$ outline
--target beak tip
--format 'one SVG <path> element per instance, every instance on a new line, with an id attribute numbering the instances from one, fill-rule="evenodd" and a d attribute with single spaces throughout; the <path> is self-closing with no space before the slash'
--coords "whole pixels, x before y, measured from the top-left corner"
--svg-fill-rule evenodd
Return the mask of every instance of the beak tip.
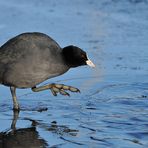
<path id="1" fill-rule="evenodd" d="M 96 66 L 94 64 L 91 66 L 89 67 L 95 68 Z"/>
<path id="2" fill-rule="evenodd" d="M 95 68 L 97 66 L 93 65 L 92 68 Z"/>
<path id="3" fill-rule="evenodd" d="M 86 63 L 87 65 L 93 68 L 95 68 L 96 67 L 94 63 L 90 60 L 87 60 Z"/>

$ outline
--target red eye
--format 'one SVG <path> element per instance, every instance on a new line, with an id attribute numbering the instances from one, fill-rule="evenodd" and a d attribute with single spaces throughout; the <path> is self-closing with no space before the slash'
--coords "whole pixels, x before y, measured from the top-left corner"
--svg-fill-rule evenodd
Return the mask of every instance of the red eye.
<path id="1" fill-rule="evenodd" d="M 80 57 L 85 58 L 85 55 L 83 54 L 80 55 L 82 56 Z"/>

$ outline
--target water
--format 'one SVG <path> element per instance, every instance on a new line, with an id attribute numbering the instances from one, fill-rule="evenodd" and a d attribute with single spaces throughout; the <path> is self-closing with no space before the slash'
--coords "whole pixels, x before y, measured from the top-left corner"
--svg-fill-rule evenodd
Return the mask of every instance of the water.
<path id="1" fill-rule="evenodd" d="M 86 0 L 78 1 L 80 0 L 70 1 L 66 0 L 60 1 L 49 0 L 39 1 L 21 1 L 15 0 L 7 1 L 1 0 L 0 5 L 0 43 L 2 44 L 12 37 L 22 32 L 35 31 L 43 32 L 51 36 L 63 47 L 72 44 L 79 46 L 87 51 L 90 58 L 96 65 L 96 69 L 91 69 L 87 67 L 80 67 L 69 71 L 62 76 L 43 82 L 44 85 L 53 82 L 62 83 L 77 87 L 81 90 L 81 94 L 71 93 L 71 97 L 60 96 L 55 97 L 48 91 L 34 93 L 29 89 L 17 89 L 17 94 L 22 110 L 19 115 L 12 112 L 12 102 L 9 88 L 0 85 L 0 110 L 1 114 L 0 119 L 0 148 L 27 148 L 50 147 L 71 148 L 75 147 L 110 148 L 148 148 L 148 81 L 147 77 L 148 71 L 148 44 L 147 40 L 148 36 L 148 0 L 123 0 L 119 1 L 115 0 Z"/>

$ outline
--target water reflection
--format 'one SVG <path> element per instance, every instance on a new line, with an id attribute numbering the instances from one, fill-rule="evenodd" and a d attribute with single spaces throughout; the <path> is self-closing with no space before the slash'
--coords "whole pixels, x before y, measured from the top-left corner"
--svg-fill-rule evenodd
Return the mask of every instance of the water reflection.
<path id="1" fill-rule="evenodd" d="M 17 129 L 16 127 L 16 123 L 18 118 L 19 112 L 14 112 L 13 116 L 12 125 L 11 123 L 11 128 L 8 130 L 0 133 L 0 148 L 21 148 L 19 147 L 24 148 L 34 148 L 32 147 L 36 148 L 47 147 L 48 145 L 46 141 L 40 137 L 38 131 L 37 131 L 35 126 L 33 126 L 33 123 L 31 127 L 27 128 L 23 128 Z"/>
<path id="2" fill-rule="evenodd" d="M 76 136 L 78 131 L 78 130 L 68 128 L 67 126 L 63 125 L 57 125 L 57 122 L 55 121 L 53 121 L 50 127 L 47 128 L 47 130 L 53 133 L 55 133 L 61 136 L 65 136 L 63 135 L 67 134 L 72 136 Z"/>
<path id="3" fill-rule="evenodd" d="M 19 117 L 19 112 L 15 111 L 13 113 L 13 117 L 12 122 L 10 128 L 4 131 L 0 132 L 0 148 L 40 148 L 44 148 L 49 147 L 50 143 L 46 143 L 49 142 L 49 138 L 45 136 L 43 139 L 40 135 L 38 130 L 46 131 L 48 133 L 54 135 L 55 139 L 58 137 L 62 140 L 60 144 L 65 144 L 66 138 L 65 140 L 65 136 L 73 136 L 75 137 L 79 131 L 75 129 L 71 129 L 68 127 L 64 125 L 60 125 L 56 122 L 58 121 L 53 121 L 50 123 L 44 123 L 40 120 L 41 121 L 30 119 L 32 118 L 27 118 Z M 28 121 L 31 122 L 30 126 L 26 128 L 17 128 L 16 124 L 18 120 L 23 120 L 24 122 Z M 74 143 L 73 141 L 69 140 L 70 143 Z M 44 139 L 44 138 L 46 138 L 48 139 Z M 77 144 L 76 141 L 75 143 Z"/>
<path id="4" fill-rule="evenodd" d="M 47 147 L 47 144 L 45 140 L 39 137 L 39 136 L 38 132 L 37 132 L 35 127 L 32 127 L 28 128 L 24 128 L 13 131 L 5 132 L 1 132 L 0 135 L 0 147 L 3 148 L 19 148 L 17 147 L 26 148 L 30 148 L 34 147 L 36 148 Z"/>

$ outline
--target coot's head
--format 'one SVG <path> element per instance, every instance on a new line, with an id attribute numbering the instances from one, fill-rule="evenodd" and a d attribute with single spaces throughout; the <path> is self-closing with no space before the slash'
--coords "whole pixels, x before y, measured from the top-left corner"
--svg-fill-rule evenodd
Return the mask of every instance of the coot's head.
<path id="1" fill-rule="evenodd" d="M 84 51 L 78 47 L 71 45 L 66 47 L 64 48 L 63 48 L 62 52 L 64 59 L 66 63 L 69 67 L 75 67 L 83 65 L 89 65 L 91 67 L 95 67 L 95 66 L 92 62 L 88 57 L 85 51 Z"/>

